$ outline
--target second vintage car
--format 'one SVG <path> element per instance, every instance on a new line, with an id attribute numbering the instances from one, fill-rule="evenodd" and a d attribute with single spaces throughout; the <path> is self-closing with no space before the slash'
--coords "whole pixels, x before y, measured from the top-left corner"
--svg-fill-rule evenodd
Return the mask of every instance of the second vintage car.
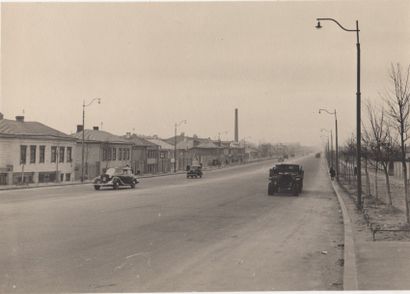
<path id="1" fill-rule="evenodd" d="M 102 187 L 112 187 L 113 189 L 117 189 L 121 186 L 128 186 L 135 189 L 135 185 L 140 182 L 133 173 L 131 167 L 118 167 L 116 168 L 108 168 L 105 173 L 94 179 L 93 183 L 95 190 L 99 190 Z"/>
<path id="2" fill-rule="evenodd" d="M 269 174 L 268 195 L 272 195 L 278 192 L 290 192 L 297 197 L 302 191 L 303 187 L 303 183 L 304 173 L 303 169 L 300 165 L 294 164 L 278 164 L 269 170 Z"/>
<path id="3" fill-rule="evenodd" d="M 202 170 L 202 165 L 194 165 L 192 166 L 188 166 L 187 169 L 187 175 L 186 173 L 187 178 L 198 178 L 196 177 L 202 178 L 203 173 Z"/>

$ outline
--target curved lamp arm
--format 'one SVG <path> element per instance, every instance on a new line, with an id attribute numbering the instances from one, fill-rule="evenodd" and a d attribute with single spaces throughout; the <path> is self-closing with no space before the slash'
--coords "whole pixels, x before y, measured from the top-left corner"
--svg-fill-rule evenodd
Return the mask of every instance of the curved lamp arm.
<path id="1" fill-rule="evenodd" d="M 323 111 L 331 115 L 334 115 L 335 117 L 335 119 L 337 119 L 337 115 L 336 110 L 335 108 L 334 112 L 331 112 L 326 109 L 321 109 L 323 108 L 319 109 L 319 114 Z"/>
<path id="2" fill-rule="evenodd" d="M 357 32 L 361 31 L 357 28 L 358 29 L 347 29 L 341 25 L 338 21 L 332 18 L 317 18 L 318 23 L 316 27 L 317 28 L 319 29 L 322 28 L 320 24 L 320 21 L 332 21 L 334 22 L 342 29 L 349 32 Z"/>
<path id="3" fill-rule="evenodd" d="M 90 106 L 93 102 L 97 100 L 99 105 L 100 103 L 101 105 L 101 98 L 94 98 L 92 101 L 87 104 L 86 105 L 84 100 L 83 103 L 83 107 L 85 107 Z"/>

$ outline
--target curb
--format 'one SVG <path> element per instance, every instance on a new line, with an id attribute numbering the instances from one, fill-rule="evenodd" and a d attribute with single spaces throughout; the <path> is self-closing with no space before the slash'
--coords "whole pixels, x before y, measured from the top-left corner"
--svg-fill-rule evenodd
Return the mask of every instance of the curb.
<path id="1" fill-rule="evenodd" d="M 343 283 L 343 290 L 347 290 L 351 291 L 358 290 L 357 268 L 356 263 L 356 257 L 354 245 L 354 239 L 350 217 L 347 210 L 342 197 L 340 194 L 342 193 L 341 188 L 337 182 L 331 180 L 332 187 L 336 194 L 342 211 L 344 227 L 344 260 Z"/>
<path id="2" fill-rule="evenodd" d="M 40 188 L 59 187 L 66 186 L 83 185 L 92 184 L 92 180 L 88 180 L 83 182 L 85 183 L 78 182 L 52 183 L 47 184 L 43 185 L 34 185 L 8 186 L 4 188 L 0 188 L 0 193 L 4 191 L 19 190 L 33 189 Z M 241 166 L 245 166 L 267 161 L 275 160 L 272 158 L 266 158 L 261 160 L 256 160 L 241 164 L 228 165 L 221 168 L 204 168 L 204 171 L 210 172 L 218 170 L 222 170 L 236 167 Z M 137 179 L 149 178 L 169 176 L 173 176 L 187 173 L 184 171 L 178 171 L 175 173 L 173 172 L 169 173 L 157 174 L 153 174 L 138 176 Z"/>

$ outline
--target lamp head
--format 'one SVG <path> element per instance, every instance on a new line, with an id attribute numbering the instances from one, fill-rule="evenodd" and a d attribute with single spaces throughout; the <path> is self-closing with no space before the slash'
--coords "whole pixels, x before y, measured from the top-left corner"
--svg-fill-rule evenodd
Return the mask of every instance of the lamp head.
<path id="1" fill-rule="evenodd" d="M 316 27 L 315 25 L 316 29 L 321 29 L 322 27 L 320 23 L 320 21 L 318 21 Z"/>

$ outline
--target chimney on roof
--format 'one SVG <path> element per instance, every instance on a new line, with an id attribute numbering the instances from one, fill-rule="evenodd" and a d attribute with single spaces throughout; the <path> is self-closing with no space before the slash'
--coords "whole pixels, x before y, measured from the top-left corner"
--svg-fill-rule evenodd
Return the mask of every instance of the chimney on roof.
<path id="1" fill-rule="evenodd" d="M 126 137 L 127 139 L 131 138 L 131 132 L 126 132 Z"/>
<path id="2" fill-rule="evenodd" d="M 16 121 L 20 122 L 24 122 L 24 116 L 16 116 L 15 119 L 16 117 Z"/>
<path id="3" fill-rule="evenodd" d="M 77 125 L 77 133 L 80 132 L 84 131 L 83 130 L 83 125 Z"/>
<path id="4" fill-rule="evenodd" d="M 4 115 L 0 112 L 0 120 L 4 119 Z"/>
<path id="5" fill-rule="evenodd" d="M 97 126 L 93 126 L 93 130 L 99 131 L 97 130 L 99 130 L 99 127 Z"/>
<path id="6" fill-rule="evenodd" d="M 235 142 L 238 142 L 239 137 L 238 130 L 238 110 L 236 107 L 235 112 L 235 127 L 234 125 L 235 131 Z"/>

